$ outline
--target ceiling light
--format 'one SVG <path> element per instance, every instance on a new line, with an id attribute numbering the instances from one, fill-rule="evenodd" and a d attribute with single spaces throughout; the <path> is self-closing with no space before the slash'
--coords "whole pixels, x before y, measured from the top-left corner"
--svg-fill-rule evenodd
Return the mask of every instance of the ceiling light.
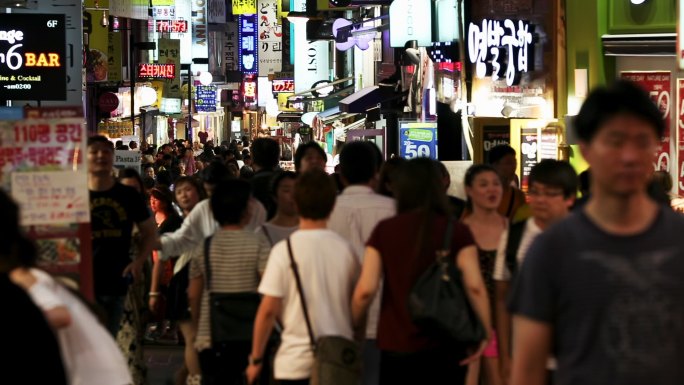
<path id="1" fill-rule="evenodd" d="M 630 0 L 632 4 L 637 5 L 643 4 L 646 0 Z"/>

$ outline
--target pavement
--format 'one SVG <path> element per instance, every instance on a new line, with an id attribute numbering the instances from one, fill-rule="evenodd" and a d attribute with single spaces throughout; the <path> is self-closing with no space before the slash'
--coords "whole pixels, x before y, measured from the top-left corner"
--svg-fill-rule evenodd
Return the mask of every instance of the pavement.
<path id="1" fill-rule="evenodd" d="M 179 345 L 167 345 L 145 344 L 145 359 L 148 367 L 147 378 L 147 385 L 174 385 L 176 374 L 183 365 L 184 358 L 183 355 L 183 346 Z"/>

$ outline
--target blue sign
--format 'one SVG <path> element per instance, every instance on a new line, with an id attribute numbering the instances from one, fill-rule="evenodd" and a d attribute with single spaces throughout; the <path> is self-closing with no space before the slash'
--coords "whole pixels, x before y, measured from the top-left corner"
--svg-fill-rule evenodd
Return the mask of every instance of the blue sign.
<path id="1" fill-rule="evenodd" d="M 243 74 L 258 74 L 258 34 L 257 15 L 251 14 L 253 15 L 238 15 L 238 45 L 239 71 Z"/>
<path id="2" fill-rule="evenodd" d="M 195 105 L 196 111 L 201 112 L 216 112 L 216 101 L 217 87 L 213 85 L 206 86 L 198 85 L 196 88 L 196 94 Z"/>
<path id="3" fill-rule="evenodd" d="M 420 157 L 427 157 L 435 160 L 438 158 L 437 135 L 437 122 L 403 122 L 399 121 L 399 150 L 401 158 L 412 159 Z"/>

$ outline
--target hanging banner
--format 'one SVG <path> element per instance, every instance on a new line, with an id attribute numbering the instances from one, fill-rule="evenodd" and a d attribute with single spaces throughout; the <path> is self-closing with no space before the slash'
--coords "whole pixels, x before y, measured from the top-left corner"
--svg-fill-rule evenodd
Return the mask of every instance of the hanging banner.
<path id="1" fill-rule="evenodd" d="M 217 23 L 221 24 L 226 22 L 226 0 L 208 0 L 208 23 Z"/>
<path id="2" fill-rule="evenodd" d="M 233 72 L 239 72 L 238 63 L 238 22 L 227 22 L 226 29 L 224 35 L 224 47 L 223 51 L 224 55 L 223 67 L 224 73 Z"/>
<path id="3" fill-rule="evenodd" d="M 118 82 L 122 81 L 122 41 L 121 32 L 109 32 L 108 35 L 108 80 L 114 82 Z"/>
<path id="4" fill-rule="evenodd" d="M 256 74 L 258 71 L 258 52 L 257 48 L 258 44 L 257 15 L 240 15 L 238 18 L 238 41 L 239 63 L 239 71 L 243 74 Z"/>
<path id="5" fill-rule="evenodd" d="M 180 69 L 181 65 L 180 58 L 180 39 L 170 39 L 160 38 L 158 41 L 159 52 L 158 53 L 158 60 L 159 64 L 174 64 L 174 79 L 169 79 L 164 81 L 164 96 L 168 98 L 181 98 L 181 94 L 180 90 L 181 82 Z"/>
<path id="6" fill-rule="evenodd" d="M 640 72 L 622 72 L 621 77 L 636 83 L 646 91 L 662 113 L 665 126 L 665 130 L 661 139 L 661 146 L 656 152 L 654 166 L 655 170 L 662 170 L 670 172 L 672 159 L 671 152 L 671 129 L 670 125 L 671 119 L 671 109 L 672 105 L 671 98 L 672 80 L 670 71 L 642 71 Z"/>
<path id="7" fill-rule="evenodd" d="M 207 36 L 207 31 L 208 25 L 206 16 L 207 10 L 206 0 L 192 0 L 192 6 L 191 10 L 192 14 L 192 59 L 208 59 L 209 55 L 209 50 Z M 206 71 L 209 65 L 203 64 L 193 66 L 193 71 Z"/>
<path id="8" fill-rule="evenodd" d="M 83 15 L 83 29 L 85 34 L 88 34 L 88 50 L 86 60 L 86 78 L 87 82 L 103 82 L 108 81 L 108 57 L 109 37 L 108 26 L 102 26 L 100 21 L 106 11 L 98 10 L 84 10 Z M 91 9 L 95 7 L 95 0 L 86 0 L 84 4 L 86 8 Z M 105 7 L 108 5 L 104 4 L 101 6 Z"/>
<path id="9" fill-rule="evenodd" d="M 684 195 L 684 78 L 678 78 L 677 83 L 677 156 L 679 168 L 677 181 L 678 180 L 676 192 L 680 195 Z"/>
<path id="10" fill-rule="evenodd" d="M 257 13 L 257 7 L 256 0 L 232 0 L 232 11 L 233 15 L 251 15 Z"/>
<path id="11" fill-rule="evenodd" d="M 311 89 L 313 84 L 321 80 L 330 80 L 329 49 L 329 43 L 326 41 L 309 41 L 307 38 L 307 22 L 304 18 L 291 23 L 294 27 L 294 34 L 293 38 L 294 44 L 294 69 L 295 91 L 299 92 Z M 292 5 L 293 11 L 306 12 L 306 1 L 299 0 L 295 0 Z"/>
<path id="12" fill-rule="evenodd" d="M 277 16 L 279 4 L 279 0 L 258 0 L 259 34 L 259 76 L 264 77 L 282 70 L 282 66 L 283 49 L 282 44 L 282 27 Z"/>

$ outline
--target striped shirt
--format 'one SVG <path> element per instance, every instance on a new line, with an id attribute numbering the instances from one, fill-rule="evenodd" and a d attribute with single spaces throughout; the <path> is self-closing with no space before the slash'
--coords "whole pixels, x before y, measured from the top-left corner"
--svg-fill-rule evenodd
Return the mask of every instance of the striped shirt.
<path id="1" fill-rule="evenodd" d="M 209 307 L 209 292 L 227 293 L 250 292 L 256 292 L 258 287 L 260 274 L 264 272 L 270 251 L 270 247 L 267 241 L 253 233 L 245 230 L 229 230 L 219 229 L 212 238 L 209 253 L 209 257 L 211 268 L 211 288 L 206 279 L 205 273 L 204 246 L 197 249 L 191 261 L 189 275 L 190 279 L 205 277 L 205 286 L 202 294 L 198 330 L 195 343 L 195 347 L 200 351 L 211 347 L 211 341 Z"/>

